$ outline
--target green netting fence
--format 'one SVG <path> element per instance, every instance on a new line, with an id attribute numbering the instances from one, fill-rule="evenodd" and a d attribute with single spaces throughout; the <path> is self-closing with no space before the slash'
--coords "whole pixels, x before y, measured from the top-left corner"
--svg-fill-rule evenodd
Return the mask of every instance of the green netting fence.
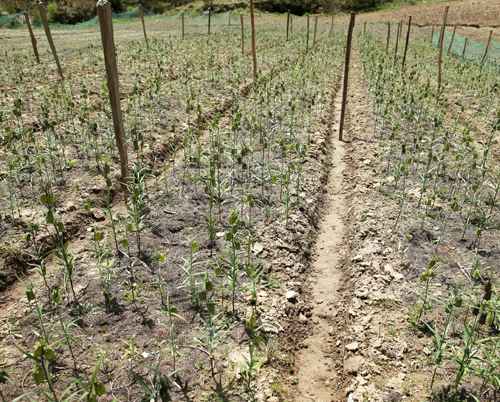
<path id="1" fill-rule="evenodd" d="M 487 50 L 487 41 L 483 43 L 478 43 L 468 38 L 460 36 L 456 32 L 454 36 L 452 31 L 445 30 L 443 41 L 443 52 L 451 54 L 458 57 L 475 61 L 479 63 L 483 61 L 484 56 L 484 62 L 500 64 L 500 42 L 491 40 Z M 412 25 L 410 33 L 410 43 L 414 43 L 420 40 L 425 40 L 431 42 L 437 48 L 440 35 L 440 29 L 431 30 Z M 383 44 L 386 43 L 388 31 L 388 23 L 367 23 L 366 32 L 372 34 Z M 391 22 L 390 40 L 392 50 L 394 47 L 394 42 L 396 37 L 398 22 Z M 400 38 L 400 48 L 404 47 L 408 26 L 408 22 L 403 22 Z M 364 32 L 364 22 L 360 22 L 356 24 L 356 29 L 358 33 Z"/>
<path id="2" fill-rule="evenodd" d="M 0 17 L 0 28 L 13 29 L 26 27 L 24 13 L 21 13 L 12 15 Z M 211 25 L 215 27 L 225 25 L 240 25 L 239 16 L 233 15 L 232 21 L 229 21 L 230 11 L 223 15 L 211 12 Z M 83 29 L 92 26 L 97 26 L 99 22 L 97 17 L 88 21 L 74 25 L 53 23 L 49 23 L 50 29 L 64 29 L 68 30 Z M 112 18 L 115 23 L 128 22 L 140 19 L 140 15 L 139 6 L 133 10 L 122 13 L 112 13 Z M 189 27 L 204 26 L 208 26 L 208 16 L 209 12 L 205 11 L 201 16 L 190 16 L 185 13 L 185 25 Z M 143 8 L 144 16 L 146 20 L 163 21 L 167 22 L 176 20 L 181 18 L 182 13 L 173 16 L 156 14 L 148 10 Z M 41 20 L 35 17 L 30 15 L 30 19 L 31 23 L 34 28 L 43 28 L 43 24 Z"/>

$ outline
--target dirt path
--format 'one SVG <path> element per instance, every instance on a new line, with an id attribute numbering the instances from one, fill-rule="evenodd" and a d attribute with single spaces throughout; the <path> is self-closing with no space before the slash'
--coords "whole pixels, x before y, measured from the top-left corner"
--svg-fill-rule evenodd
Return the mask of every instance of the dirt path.
<path id="1" fill-rule="evenodd" d="M 337 140 L 339 125 L 342 90 L 338 90 L 334 103 L 334 124 L 332 128 L 330 152 L 330 164 L 331 168 L 325 188 L 327 193 L 325 197 L 324 218 L 320 223 L 319 234 L 315 248 L 316 259 L 313 264 L 313 274 L 311 281 L 312 321 L 315 327 L 310 336 L 303 342 L 304 346 L 297 357 L 296 364 L 298 368 L 299 391 L 296 401 L 325 401 L 340 400 L 342 395 L 336 395 L 334 391 L 339 386 L 338 372 L 332 370 L 333 363 L 328 342 L 331 338 L 330 333 L 332 329 L 330 319 L 336 310 L 335 306 L 339 299 L 338 291 L 341 277 L 340 247 L 343 243 L 344 224 L 342 215 L 345 204 L 345 197 L 342 193 L 342 184 L 343 172 L 346 168 L 343 158 L 345 151 L 344 143 Z"/>

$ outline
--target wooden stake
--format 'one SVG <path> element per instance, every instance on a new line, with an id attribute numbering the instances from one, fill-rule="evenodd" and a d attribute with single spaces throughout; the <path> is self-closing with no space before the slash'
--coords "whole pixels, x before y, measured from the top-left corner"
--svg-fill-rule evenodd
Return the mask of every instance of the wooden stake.
<path id="1" fill-rule="evenodd" d="M 452 36 L 448 49 L 447 53 L 449 54 L 451 50 L 451 49 L 454 39 L 456 33 L 457 23 L 455 23 L 454 26 L 454 28 Z"/>
<path id="2" fill-rule="evenodd" d="M 245 40 L 244 31 L 244 21 L 242 13 L 240 13 L 241 26 L 242 34 L 242 54 L 244 51 L 244 44 Z"/>
<path id="3" fill-rule="evenodd" d="M 432 26 L 431 37 L 431 44 L 432 44 L 434 32 L 434 25 Z"/>
<path id="4" fill-rule="evenodd" d="M 391 24 L 392 23 L 388 22 L 388 27 L 387 40 L 386 49 L 386 53 L 388 53 L 390 40 L 390 28 Z"/>
<path id="5" fill-rule="evenodd" d="M 363 35 L 367 34 L 366 33 L 366 24 L 367 24 L 365 20 L 364 24 Z"/>
<path id="6" fill-rule="evenodd" d="M 286 37 L 287 42 L 289 38 L 289 33 L 290 17 L 290 10 L 288 10 L 287 19 L 287 24 Z"/>
<path id="7" fill-rule="evenodd" d="M 229 14 L 228 29 L 230 26 L 231 20 L 232 10 L 230 10 Z"/>
<path id="8" fill-rule="evenodd" d="M 184 12 L 183 10 L 181 15 L 182 17 L 182 39 L 184 39 L 185 35 L 185 19 Z"/>
<path id="9" fill-rule="evenodd" d="M 117 65 L 115 50 L 110 2 L 106 0 L 99 0 L 97 4 L 97 10 L 105 59 L 106 74 L 113 119 L 116 143 L 119 151 L 121 170 L 121 178 L 124 183 L 128 182 L 130 178 L 129 171 L 125 132 L 123 122 L 120 101 L 120 91 L 118 78 Z"/>
<path id="10" fill-rule="evenodd" d="M 290 34 L 293 34 L 293 14 L 291 14 L 290 17 Z"/>
<path id="11" fill-rule="evenodd" d="M 64 81 L 64 77 L 61 65 L 58 58 L 55 46 L 53 41 L 48 23 L 46 11 L 46 9 L 42 2 L 39 2 L 38 4 L 40 15 L 41 18 L 44 26 L 45 32 L 55 60 L 57 65 L 59 74 L 62 80 Z"/>
<path id="12" fill-rule="evenodd" d="M 208 33 L 210 36 L 211 30 L 211 9 L 209 6 L 208 11 Z"/>
<path id="13" fill-rule="evenodd" d="M 317 27 L 318 21 L 318 16 L 316 16 L 315 23 L 314 35 L 313 42 L 313 47 L 315 46 L 316 40 Z"/>
<path id="14" fill-rule="evenodd" d="M 443 42 L 446 23 L 449 7 L 450 6 L 446 6 L 445 9 L 442 26 L 440 34 L 439 43 L 439 47 L 438 68 L 438 92 L 440 91 L 441 87 L 441 76 L 442 62 L 442 58 Z"/>
<path id="15" fill-rule="evenodd" d="M 483 64 L 487 55 L 489 48 L 492 36 L 492 31 L 490 31 L 489 37 L 484 54 L 481 61 L 481 64 Z"/>
<path id="16" fill-rule="evenodd" d="M 307 32 L 306 49 L 306 53 L 308 52 L 309 36 L 310 23 L 309 14 L 307 16 Z"/>
<path id="17" fill-rule="evenodd" d="M 330 34 L 332 34 L 334 25 L 334 16 L 332 13 L 331 25 Z"/>
<path id="18" fill-rule="evenodd" d="M 462 60 L 464 59 L 465 55 L 466 48 L 467 46 L 468 39 L 466 36 L 462 55 Z"/>
<path id="19" fill-rule="evenodd" d="M 26 22 L 30 35 L 33 48 L 34 52 L 36 58 L 38 63 L 40 63 L 40 59 L 39 54 L 37 48 L 37 41 L 32 29 L 28 13 L 26 12 L 24 12 L 24 14 Z"/>
<path id="20" fill-rule="evenodd" d="M 408 24 L 408 28 L 406 40 L 404 54 L 402 65 L 403 69 L 404 68 L 406 59 L 407 51 L 409 43 L 410 32 L 411 26 L 412 17 L 410 14 Z"/>
<path id="21" fill-rule="evenodd" d="M 400 29 L 401 23 L 398 23 L 397 34 L 395 48 L 394 57 L 394 61 L 396 64 L 397 58 L 398 47 L 399 41 Z"/>
<path id="22" fill-rule="evenodd" d="M 145 37 L 146 43 L 148 43 L 148 40 L 146 30 L 145 22 L 144 17 L 143 8 L 141 4 L 139 4 L 139 9 L 142 22 L 144 35 Z"/>
<path id="23" fill-rule="evenodd" d="M 252 51 L 253 55 L 254 71 L 254 79 L 256 78 L 257 74 L 257 61 L 256 52 L 255 31 L 255 26 L 254 5 L 254 1 L 250 0 L 251 19 L 252 39 Z"/>
<path id="24" fill-rule="evenodd" d="M 351 45 L 352 41 L 352 35 L 355 23 L 355 19 L 356 13 L 351 12 L 350 24 L 349 25 L 347 38 L 346 49 L 346 54 L 344 76 L 344 80 L 342 102 L 342 106 L 340 119 L 339 136 L 339 140 L 342 141 L 343 139 L 343 132 L 345 116 L 346 108 L 347 97 L 348 83 L 348 78 L 350 58 Z"/>

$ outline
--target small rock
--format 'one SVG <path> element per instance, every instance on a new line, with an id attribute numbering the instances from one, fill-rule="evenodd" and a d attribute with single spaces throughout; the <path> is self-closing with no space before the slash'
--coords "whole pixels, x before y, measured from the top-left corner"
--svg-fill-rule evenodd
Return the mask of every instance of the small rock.
<path id="1" fill-rule="evenodd" d="M 344 366 L 347 373 L 351 375 L 357 375 L 360 369 L 364 362 L 364 361 L 363 357 L 359 356 L 353 356 L 349 358 L 345 362 Z"/>
<path id="2" fill-rule="evenodd" d="M 293 291 L 287 291 L 285 294 L 285 298 L 290 302 L 296 302 L 297 300 L 298 295 L 297 292 Z"/>
<path id="3" fill-rule="evenodd" d="M 299 317 L 299 321 L 302 323 L 307 323 L 308 319 L 302 314 L 300 314 Z"/>
<path id="4" fill-rule="evenodd" d="M 353 342 L 349 344 L 344 347 L 349 351 L 354 351 L 358 350 L 359 346 L 358 342 Z"/>

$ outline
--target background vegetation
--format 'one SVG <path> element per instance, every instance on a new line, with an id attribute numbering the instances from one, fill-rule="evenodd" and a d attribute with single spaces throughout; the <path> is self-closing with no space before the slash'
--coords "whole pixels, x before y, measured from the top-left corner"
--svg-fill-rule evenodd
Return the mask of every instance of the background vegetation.
<path id="1" fill-rule="evenodd" d="M 262 11 L 283 13 L 290 9 L 293 14 L 300 15 L 307 13 L 323 12 L 356 11 L 380 7 L 388 3 L 414 4 L 419 0 L 255 0 L 256 7 Z M 147 9 L 157 13 L 164 13 L 179 7 L 189 6 L 190 8 L 202 10 L 211 7 L 216 12 L 224 12 L 231 9 L 248 7 L 249 0 L 128 0 L 111 0 L 113 12 L 121 13 L 134 8 L 140 3 Z M 45 3 L 49 12 L 50 21 L 66 24 L 73 24 L 91 19 L 96 13 L 94 0 L 82 0 L 52 1 L 46 0 Z M 28 10 L 35 16 L 39 16 L 34 0 L 0 0 L 0 12 L 12 14 Z"/>

